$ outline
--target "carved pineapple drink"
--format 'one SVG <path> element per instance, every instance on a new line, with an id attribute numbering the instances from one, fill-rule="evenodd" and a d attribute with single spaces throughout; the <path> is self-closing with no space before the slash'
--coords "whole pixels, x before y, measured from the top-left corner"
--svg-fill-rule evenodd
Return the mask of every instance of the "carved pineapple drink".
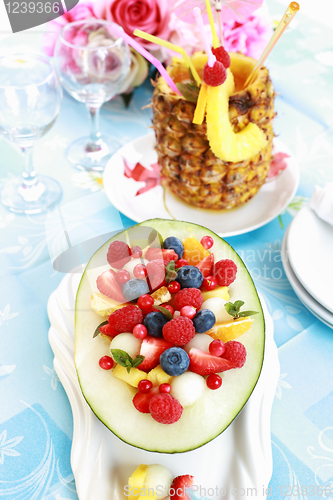
<path id="1" fill-rule="evenodd" d="M 274 103 L 275 92 L 267 68 L 261 67 L 253 83 L 243 90 L 243 85 L 256 63 L 253 59 L 237 53 L 230 53 L 231 63 L 225 83 L 217 87 L 207 87 L 207 103 L 204 122 L 200 125 L 192 123 L 197 104 L 177 95 L 171 91 L 161 76 L 157 82 L 153 96 L 153 125 L 157 141 L 156 149 L 164 183 L 177 195 L 188 203 L 202 208 L 219 209 L 228 209 L 241 205 L 254 196 L 265 181 L 272 158 Z M 168 71 L 175 82 L 190 82 L 189 72 L 184 62 L 175 58 Z M 203 53 L 196 53 L 191 59 L 201 78 L 207 55 Z"/>

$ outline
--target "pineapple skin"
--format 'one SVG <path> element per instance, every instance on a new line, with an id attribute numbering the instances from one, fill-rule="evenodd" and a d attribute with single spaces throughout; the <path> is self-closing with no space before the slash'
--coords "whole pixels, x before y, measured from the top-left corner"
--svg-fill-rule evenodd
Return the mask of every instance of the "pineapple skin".
<path id="1" fill-rule="evenodd" d="M 275 116 L 274 105 L 275 92 L 267 68 L 261 67 L 255 80 L 249 87 L 231 95 L 229 99 L 229 118 L 236 133 L 243 129 L 249 122 L 254 123 L 264 131 L 268 142 L 266 147 L 253 157 L 238 163 L 226 162 L 216 157 L 210 149 L 206 134 L 206 121 L 201 125 L 192 124 L 196 104 L 169 92 L 162 78 L 157 81 L 152 98 L 153 116 L 153 126 L 156 138 L 156 149 L 161 170 L 162 183 L 187 203 L 201 208 L 216 209 L 230 209 L 243 204 L 252 198 L 264 183 L 272 161 L 273 121 Z M 231 54 L 231 70 L 240 71 L 244 65 L 250 68 L 257 62 L 241 54 Z M 241 79 L 245 80 L 248 74 L 244 74 Z"/>

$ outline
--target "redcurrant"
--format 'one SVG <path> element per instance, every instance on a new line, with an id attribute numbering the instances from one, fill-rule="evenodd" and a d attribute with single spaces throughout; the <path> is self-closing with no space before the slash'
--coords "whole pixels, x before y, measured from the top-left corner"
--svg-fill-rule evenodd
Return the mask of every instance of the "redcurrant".
<path id="1" fill-rule="evenodd" d="M 133 333 L 134 337 L 138 339 L 142 339 L 146 337 L 147 335 L 147 328 L 142 324 L 136 324 L 133 329 Z"/>
<path id="2" fill-rule="evenodd" d="M 120 269 L 116 274 L 116 281 L 121 284 L 123 284 L 130 280 L 130 274 L 127 270 L 123 269 Z"/>
<path id="3" fill-rule="evenodd" d="M 209 276 L 206 278 L 204 278 L 203 283 L 205 289 L 209 291 L 210 290 L 214 290 L 217 286 L 217 280 L 215 276 Z"/>
<path id="4" fill-rule="evenodd" d="M 164 384 L 159 385 L 159 392 L 162 393 L 170 393 L 171 389 L 171 388 L 170 384 L 166 383 L 162 383 Z"/>
<path id="5" fill-rule="evenodd" d="M 196 309 L 192 306 L 184 306 L 180 311 L 180 315 L 188 318 L 191 319 L 195 316 L 196 312 Z"/>
<path id="6" fill-rule="evenodd" d="M 131 254 L 134 259 L 137 259 L 141 257 L 142 255 L 142 249 L 138 246 L 133 246 L 131 249 Z"/>
<path id="7" fill-rule="evenodd" d="M 172 294 L 174 294 L 180 291 L 181 287 L 180 283 L 176 281 L 173 281 L 169 283 L 167 287 L 169 292 Z"/>
<path id="8" fill-rule="evenodd" d="M 109 356 L 102 356 L 99 361 L 99 365 L 102 369 L 107 370 L 109 370 L 113 368 L 114 363 L 113 359 Z"/>
<path id="9" fill-rule="evenodd" d="M 145 294 L 139 297 L 137 302 L 139 307 L 142 311 L 150 311 L 154 303 L 154 299 L 149 294 Z"/>
<path id="10" fill-rule="evenodd" d="M 217 374 L 211 374 L 207 377 L 206 381 L 207 387 L 212 390 L 215 390 L 221 387 L 222 383 L 222 378 Z"/>
<path id="11" fill-rule="evenodd" d="M 138 388 L 139 392 L 146 394 L 148 393 L 153 386 L 152 382 L 147 379 L 142 379 L 138 384 Z"/>
<path id="12" fill-rule="evenodd" d="M 163 307 L 169 311 L 173 316 L 174 313 L 174 309 L 171 305 L 165 304 L 167 305 L 163 304 L 162 307 Z"/>
<path id="13" fill-rule="evenodd" d="M 214 242 L 213 238 L 209 236 L 204 236 L 201 240 L 200 242 L 204 248 L 208 250 L 209 249 L 213 246 Z"/>
<path id="14" fill-rule="evenodd" d="M 139 264 L 134 267 L 133 272 L 134 277 L 138 279 L 145 279 L 145 278 L 147 275 L 147 271 L 146 267 L 141 264 Z"/>
<path id="15" fill-rule="evenodd" d="M 216 339 L 209 344 L 209 353 L 215 356 L 222 356 L 224 353 L 225 349 L 225 345 L 222 340 Z"/>

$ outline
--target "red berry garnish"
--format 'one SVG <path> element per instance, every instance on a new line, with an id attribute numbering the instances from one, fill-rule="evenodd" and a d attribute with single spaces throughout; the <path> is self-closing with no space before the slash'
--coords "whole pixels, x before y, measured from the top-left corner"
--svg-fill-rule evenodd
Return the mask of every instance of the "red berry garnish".
<path id="1" fill-rule="evenodd" d="M 226 69 L 230 67 L 230 57 L 228 53 L 223 46 L 219 46 L 221 47 L 213 48 L 212 47 L 212 52 L 215 56 L 217 60 L 218 61 L 223 64 L 223 65 Z"/>
<path id="2" fill-rule="evenodd" d="M 133 333 L 134 337 L 138 339 L 142 339 L 146 337 L 147 335 L 147 328 L 142 324 L 137 324 L 133 329 Z"/>
<path id="3" fill-rule="evenodd" d="M 208 276 L 207 278 L 204 278 L 203 283 L 204 288 L 209 291 L 210 290 L 214 290 L 217 286 L 217 281 L 216 277 L 212 276 Z"/>
<path id="4" fill-rule="evenodd" d="M 224 342 L 218 339 L 216 339 L 212 341 L 209 346 L 209 353 L 215 356 L 222 356 L 225 351 L 225 346 Z"/>
<path id="5" fill-rule="evenodd" d="M 134 277 L 138 279 L 145 279 L 148 273 L 146 267 L 141 264 L 138 264 L 138 265 L 134 267 L 133 272 Z"/>
<path id="6" fill-rule="evenodd" d="M 113 338 L 119 334 L 120 332 L 112 327 L 111 327 L 109 323 L 105 325 L 104 325 L 99 328 L 100 333 L 112 338 Z"/>
<path id="7" fill-rule="evenodd" d="M 142 249 L 138 246 L 133 246 L 131 249 L 131 256 L 135 259 L 137 259 L 141 257 L 142 255 Z"/>
<path id="8" fill-rule="evenodd" d="M 169 394 L 165 393 L 161 393 L 151 398 L 149 405 L 149 410 L 151 415 L 157 422 L 165 424 L 171 424 L 177 422 L 181 417 L 183 410 L 183 408 L 179 402 L 179 401 Z"/>
<path id="9" fill-rule="evenodd" d="M 174 309 L 171 305 L 165 304 L 163 304 L 162 307 L 163 307 L 169 311 L 173 316 L 174 313 Z"/>
<path id="10" fill-rule="evenodd" d="M 170 500 L 191 500 L 187 492 L 187 488 L 189 488 L 193 485 L 194 481 L 194 476 L 188 475 L 183 475 L 175 477 L 171 485 L 169 490 L 170 492 Z"/>
<path id="11" fill-rule="evenodd" d="M 145 294 L 139 297 L 137 302 L 139 307 L 142 311 L 149 311 L 151 310 L 154 303 L 154 299 L 149 294 Z"/>
<path id="12" fill-rule="evenodd" d="M 152 382 L 147 379 L 142 379 L 138 384 L 138 389 L 141 393 L 146 394 L 148 393 L 153 386 Z"/>
<path id="13" fill-rule="evenodd" d="M 117 269 L 122 269 L 125 264 L 131 260 L 131 250 L 128 245 L 124 242 L 120 241 L 115 241 L 110 244 L 107 255 L 107 260 L 109 264 L 113 267 Z"/>
<path id="14" fill-rule="evenodd" d="M 109 356 L 102 356 L 99 361 L 99 365 L 102 369 L 107 370 L 109 370 L 113 368 L 114 363 L 113 359 Z"/>
<path id="15" fill-rule="evenodd" d="M 227 77 L 227 72 L 223 64 L 218 61 L 216 61 L 213 67 L 210 67 L 207 62 L 204 67 L 203 74 L 203 79 L 206 84 L 214 87 L 220 85 L 224 83 Z"/>
<path id="16" fill-rule="evenodd" d="M 192 306 L 196 309 L 200 309 L 203 302 L 203 297 L 200 290 L 196 288 L 184 288 L 177 293 L 174 299 L 174 309 L 179 310 L 186 306 Z"/>
<path id="17" fill-rule="evenodd" d="M 159 392 L 162 393 L 170 393 L 171 389 L 171 388 L 170 384 L 166 383 L 162 383 L 164 384 L 159 385 Z"/>
<path id="18" fill-rule="evenodd" d="M 235 281 L 236 278 L 237 268 L 236 264 L 232 260 L 228 259 L 224 259 L 217 262 L 214 266 L 214 275 L 217 280 L 217 284 L 220 286 L 228 286 Z"/>
<path id="19" fill-rule="evenodd" d="M 181 287 L 181 286 L 177 281 L 173 281 L 169 283 L 167 287 L 168 291 L 172 294 L 174 294 L 180 291 Z"/>
<path id="20" fill-rule="evenodd" d="M 212 374 L 208 376 L 206 380 L 207 387 L 212 390 L 215 390 L 221 387 L 222 383 L 222 378 L 217 374 Z"/>
<path id="21" fill-rule="evenodd" d="M 128 305 L 111 313 L 108 319 L 110 326 L 122 333 L 123 332 L 132 332 L 135 325 L 142 323 L 143 319 L 143 315 L 141 309 L 133 305 Z"/>
<path id="22" fill-rule="evenodd" d="M 231 362 L 235 365 L 236 368 L 240 368 L 245 364 L 246 358 L 246 349 L 243 344 L 237 341 L 230 341 L 225 343 L 225 350 L 222 357 L 227 360 Z"/>
<path id="23" fill-rule="evenodd" d="M 200 242 L 203 247 L 208 250 L 209 249 L 213 246 L 214 242 L 213 238 L 209 236 L 203 236 Z"/>
<path id="24" fill-rule="evenodd" d="M 184 346 L 194 337 L 195 333 L 195 329 L 193 323 L 189 318 L 182 316 L 178 317 L 180 318 L 173 319 L 169 321 L 164 325 L 162 330 L 163 336 L 165 340 L 172 343 L 176 346 Z"/>
<path id="25" fill-rule="evenodd" d="M 115 278 L 118 283 L 123 284 L 130 280 L 130 274 L 127 270 L 123 269 L 122 269 L 118 271 Z"/>
<path id="26" fill-rule="evenodd" d="M 196 312 L 196 309 L 192 306 L 184 306 L 180 311 L 181 316 L 186 317 L 190 319 L 191 319 L 195 316 Z"/>
<path id="27" fill-rule="evenodd" d="M 175 267 L 176 269 L 190 264 L 188 262 L 186 259 L 180 259 L 175 263 Z"/>

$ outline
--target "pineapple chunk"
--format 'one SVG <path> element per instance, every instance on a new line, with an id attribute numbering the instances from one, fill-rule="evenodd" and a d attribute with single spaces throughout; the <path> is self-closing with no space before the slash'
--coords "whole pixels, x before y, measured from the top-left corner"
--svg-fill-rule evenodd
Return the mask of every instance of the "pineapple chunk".
<path id="1" fill-rule="evenodd" d="M 203 298 L 204 301 L 210 298 L 215 297 L 220 297 L 227 301 L 229 301 L 229 296 L 228 287 L 224 286 L 218 286 L 213 290 L 203 290 L 201 291 Z"/>
<path id="2" fill-rule="evenodd" d="M 228 76 L 226 82 L 222 85 L 215 87 L 208 86 L 207 106 L 206 111 L 207 135 L 211 149 L 216 156 L 224 161 L 237 163 L 250 158 L 254 156 L 267 145 L 267 141 L 264 132 L 256 125 L 250 122 L 247 126 L 237 133 L 233 131 L 228 112 L 229 104 L 229 95 L 233 92 L 234 86 L 233 75 L 228 68 Z"/>
<path id="3" fill-rule="evenodd" d="M 143 380 L 147 379 L 147 373 L 134 367 L 132 367 L 128 373 L 126 368 L 118 364 L 117 364 L 114 369 L 113 371 L 113 375 L 121 380 L 122 380 L 132 386 L 137 388 L 140 381 Z"/>
<path id="4" fill-rule="evenodd" d="M 111 313 L 118 309 L 122 308 L 126 304 L 120 304 L 112 299 L 99 292 L 94 292 L 91 296 L 90 306 L 99 315 L 104 317 L 108 317 Z"/>
<path id="5" fill-rule="evenodd" d="M 205 116 L 206 107 L 207 101 L 207 85 L 204 83 L 202 83 L 199 94 L 197 104 L 195 111 L 194 116 L 192 123 L 200 125 L 203 123 Z"/>
<path id="6" fill-rule="evenodd" d="M 164 383 L 170 383 L 173 377 L 164 372 L 160 365 L 158 365 L 153 369 L 149 372 L 146 378 L 152 382 L 154 386 L 157 386 Z"/>
<path id="7" fill-rule="evenodd" d="M 206 257 L 210 255 L 210 254 L 192 234 L 191 236 L 185 239 L 183 243 L 184 247 L 184 253 L 183 258 L 188 261 L 189 264 L 195 266 Z"/>
<path id="8" fill-rule="evenodd" d="M 138 500 L 139 497 L 138 494 L 144 487 L 147 474 L 148 465 L 142 464 L 137 467 L 137 468 L 130 477 L 128 481 L 128 484 L 130 488 L 131 493 L 127 498 L 130 500 L 134 500 L 134 499 Z"/>
<path id="9" fill-rule="evenodd" d="M 168 291 L 167 287 L 163 286 L 151 294 L 151 296 L 154 300 L 154 305 L 156 306 L 170 301 L 172 297 L 171 296 L 170 292 Z"/>

